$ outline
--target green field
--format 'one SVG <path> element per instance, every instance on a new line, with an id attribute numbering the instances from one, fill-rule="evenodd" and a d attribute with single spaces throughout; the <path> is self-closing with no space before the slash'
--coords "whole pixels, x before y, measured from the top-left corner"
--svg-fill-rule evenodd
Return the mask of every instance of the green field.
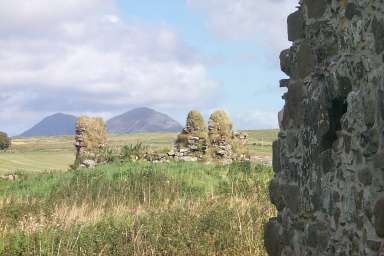
<path id="1" fill-rule="evenodd" d="M 267 185 L 272 175 L 272 171 L 270 167 L 248 163 L 235 163 L 229 166 L 219 166 L 201 163 L 173 163 L 155 164 L 140 162 L 113 164 L 75 171 L 21 174 L 16 181 L 0 180 L 0 255 L 236 255 L 247 255 L 260 256 L 265 255 L 262 236 L 264 222 L 276 213 L 268 199 Z"/>
<path id="2" fill-rule="evenodd" d="M 17 173 L 17 180 L 0 179 L 0 255 L 165 255 L 238 255 L 261 256 L 265 255 L 262 236 L 263 226 L 269 218 L 276 214 L 275 209 L 268 200 L 268 183 L 273 175 L 272 168 L 268 165 L 252 162 L 236 162 L 227 166 L 204 163 L 171 162 L 167 163 L 132 162 L 123 159 L 91 169 L 82 169 L 75 171 L 65 171 L 74 160 L 73 137 L 68 137 L 22 138 L 14 139 L 12 149 L 6 152 L 0 152 L 0 174 Z M 171 149 L 176 133 L 146 133 L 144 134 L 114 135 L 109 137 L 109 145 L 126 145 L 140 142 L 155 149 Z M 272 141 L 276 138 L 277 130 L 250 131 L 249 149 L 255 157 L 266 157 L 270 159 Z"/>
<path id="3" fill-rule="evenodd" d="M 74 140 L 72 136 L 66 137 L 47 137 L 25 138 L 15 138 L 12 142 L 12 148 L 6 152 L 0 152 L 0 175 L 18 172 L 31 172 L 51 170 L 67 170 L 74 161 L 75 156 L 73 142 Z M 175 133 L 136 133 L 138 134 L 116 135 L 109 136 L 109 145 L 122 145 L 133 144 L 141 142 L 155 149 L 171 149 L 177 134 Z M 277 136 L 277 130 L 262 130 L 258 131 L 246 131 L 249 135 L 249 150 L 254 159 L 261 161 L 270 162 L 271 156 L 271 146 L 273 141 Z"/>

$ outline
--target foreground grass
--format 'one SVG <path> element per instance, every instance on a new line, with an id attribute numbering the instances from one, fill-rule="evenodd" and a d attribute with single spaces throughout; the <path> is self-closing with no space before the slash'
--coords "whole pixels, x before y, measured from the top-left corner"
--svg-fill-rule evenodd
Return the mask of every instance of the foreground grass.
<path id="1" fill-rule="evenodd" d="M 90 170 L 81 170 L 77 172 L 58 172 L 24 175 L 21 180 L 14 182 L 0 181 L 0 255 L 257 255 L 265 255 L 262 243 L 262 228 L 267 219 L 275 213 L 269 201 L 267 193 L 267 184 L 272 175 L 271 168 L 247 163 L 236 163 L 229 166 L 216 166 L 198 163 L 175 163 L 161 164 L 139 163 L 127 163 L 103 166 Z"/>

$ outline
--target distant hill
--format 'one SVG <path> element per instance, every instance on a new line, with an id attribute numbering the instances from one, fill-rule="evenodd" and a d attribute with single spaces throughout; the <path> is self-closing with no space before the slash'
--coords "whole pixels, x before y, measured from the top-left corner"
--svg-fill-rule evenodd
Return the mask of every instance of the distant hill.
<path id="1" fill-rule="evenodd" d="M 179 123 L 167 115 L 148 108 L 137 108 L 115 117 L 111 119 L 107 122 L 108 132 L 115 133 L 151 132 L 174 131 L 181 131 L 182 127 Z M 45 118 L 30 129 L 18 136 L 24 137 L 45 136 L 51 136 L 74 135 L 77 117 L 76 116 L 59 113 Z"/>
<path id="2" fill-rule="evenodd" d="M 34 126 L 30 129 L 19 135 L 23 137 L 46 136 L 54 136 L 69 135 L 73 135 L 75 129 L 77 117 L 76 116 L 59 113 L 50 116 L 45 118 L 40 122 Z"/>
<path id="3" fill-rule="evenodd" d="M 107 126 L 110 133 L 121 133 L 144 132 L 174 131 L 181 131 L 183 127 L 176 121 L 167 115 L 156 111 L 152 109 L 148 108 L 137 108 L 115 117 L 111 119 L 107 122 Z"/>

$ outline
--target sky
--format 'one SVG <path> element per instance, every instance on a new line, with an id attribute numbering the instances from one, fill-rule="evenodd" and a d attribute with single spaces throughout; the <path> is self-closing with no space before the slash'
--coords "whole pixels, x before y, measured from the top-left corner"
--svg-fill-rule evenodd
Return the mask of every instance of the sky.
<path id="1" fill-rule="evenodd" d="M 14 0 L 0 2 L 0 130 L 16 136 L 47 116 L 58 112 L 79 115 L 101 116 L 106 119 L 137 107 L 150 107 L 170 115 L 183 124 L 188 112 L 193 109 L 200 110 L 207 117 L 215 109 L 223 109 L 230 113 L 237 129 L 255 129 L 278 128 L 277 113 L 284 106 L 281 97 L 285 90 L 279 87 L 279 80 L 287 77 L 280 71 L 278 56 L 281 50 L 289 47 L 286 29 L 286 17 L 295 10 L 298 0 L 89 0 Z"/>

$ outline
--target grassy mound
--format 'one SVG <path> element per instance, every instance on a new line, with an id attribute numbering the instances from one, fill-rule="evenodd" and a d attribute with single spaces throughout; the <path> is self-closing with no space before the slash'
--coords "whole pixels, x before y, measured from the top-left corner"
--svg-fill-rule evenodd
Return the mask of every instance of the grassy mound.
<path id="1" fill-rule="evenodd" d="M 82 169 L 76 172 L 32 174 L 22 175 L 20 180 L 13 182 L 0 180 L 0 255 L 265 255 L 262 239 L 263 223 L 276 212 L 268 200 L 267 185 L 272 175 L 271 168 L 247 163 L 236 163 L 229 166 L 216 166 L 198 163 L 178 163 L 156 164 L 136 162 L 119 165 L 105 165 L 92 170 Z"/>

